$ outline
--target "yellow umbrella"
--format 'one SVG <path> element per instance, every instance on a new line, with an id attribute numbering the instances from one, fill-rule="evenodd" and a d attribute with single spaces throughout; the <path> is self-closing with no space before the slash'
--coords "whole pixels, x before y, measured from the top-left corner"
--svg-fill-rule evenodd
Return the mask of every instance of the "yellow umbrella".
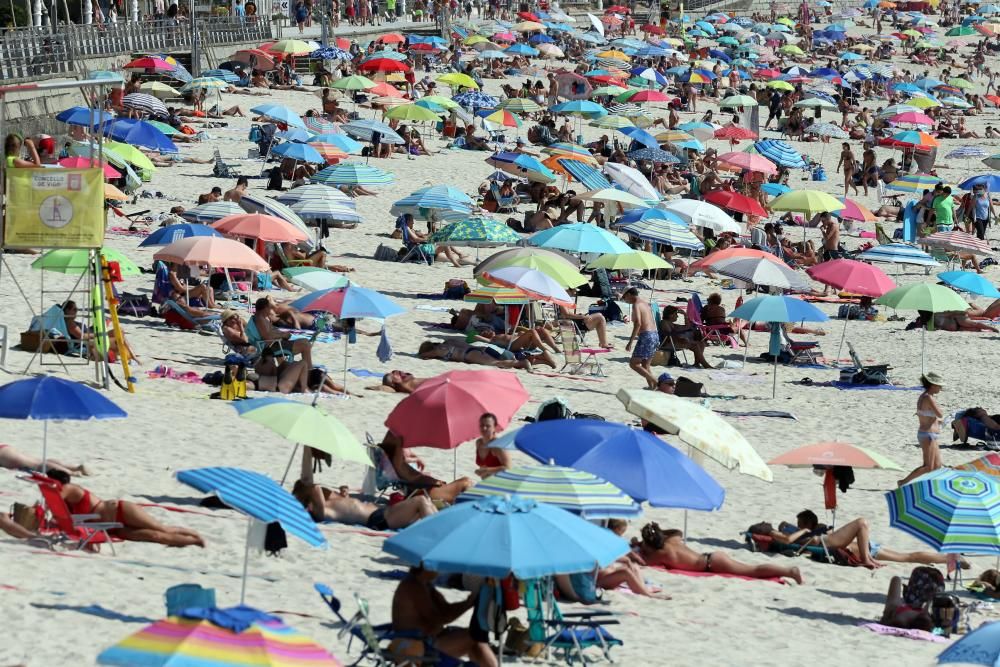
<path id="1" fill-rule="evenodd" d="M 766 84 L 768 88 L 787 91 L 793 91 L 794 87 L 786 81 L 780 80 L 773 80 Z"/>
<path id="2" fill-rule="evenodd" d="M 304 41 L 295 39 L 287 39 L 278 41 L 268 49 L 269 53 L 296 55 L 301 55 L 310 53 L 315 49 Z"/>
<path id="3" fill-rule="evenodd" d="M 462 43 L 467 46 L 472 46 L 478 43 L 489 42 L 487 38 L 481 35 L 476 34 L 468 37 Z"/>
<path id="4" fill-rule="evenodd" d="M 598 58 L 602 58 L 618 60 L 625 62 L 630 62 L 630 57 L 622 51 L 614 50 L 613 49 L 598 53 L 597 56 Z"/>
<path id="5" fill-rule="evenodd" d="M 399 72 L 393 72 L 388 74 L 384 79 L 388 82 L 405 82 L 406 80 L 404 74 Z"/>
<path id="6" fill-rule="evenodd" d="M 103 144 L 117 153 L 124 159 L 136 167 L 143 171 L 155 172 L 156 168 L 149 158 L 137 148 L 129 144 L 107 140 Z"/>
<path id="7" fill-rule="evenodd" d="M 602 268 L 610 270 L 621 270 L 625 269 L 640 270 L 650 270 L 672 268 L 673 266 L 661 257 L 645 251 L 635 251 L 635 252 L 615 254 L 611 253 L 605 254 L 589 264 L 587 268 L 591 269 Z"/>
<path id="8" fill-rule="evenodd" d="M 772 473 L 763 460 L 742 434 L 721 417 L 705 407 L 670 394 L 631 389 L 620 389 L 617 396 L 628 412 L 656 425 L 671 434 L 675 435 L 690 446 L 729 469 L 738 469 L 741 473 L 757 477 L 768 482 L 773 480 Z"/>
<path id="9" fill-rule="evenodd" d="M 915 97 L 906 101 L 905 104 L 920 109 L 925 109 L 940 106 L 940 103 L 927 97 Z"/>
<path id="10" fill-rule="evenodd" d="M 465 74 L 456 72 L 452 72 L 441 76 L 437 78 L 438 82 L 445 84 L 453 88 L 463 87 L 466 88 L 479 89 L 478 84 L 469 76 Z"/>
<path id="11" fill-rule="evenodd" d="M 109 200 L 126 201 L 129 197 L 115 186 L 109 183 L 104 183 L 104 198 Z"/>
<path id="12" fill-rule="evenodd" d="M 140 92 L 150 94 L 158 98 L 181 97 L 180 92 L 166 84 L 158 81 L 152 81 L 141 84 L 140 88 Z"/>

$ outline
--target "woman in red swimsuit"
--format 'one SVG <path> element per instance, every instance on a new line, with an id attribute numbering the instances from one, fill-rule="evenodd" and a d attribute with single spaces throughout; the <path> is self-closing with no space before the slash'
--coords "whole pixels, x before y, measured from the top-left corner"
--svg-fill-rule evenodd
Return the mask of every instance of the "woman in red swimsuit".
<path id="1" fill-rule="evenodd" d="M 496 439 L 497 425 L 497 417 L 491 413 L 485 413 L 480 417 L 479 426 L 481 437 L 476 440 L 476 462 L 477 468 L 476 472 L 481 478 L 485 478 L 509 468 L 511 463 L 509 454 L 506 450 L 489 446 Z"/>
<path id="2" fill-rule="evenodd" d="M 68 508 L 72 514 L 97 514 L 102 522 L 118 522 L 124 527 L 110 531 L 113 536 L 130 541 L 150 542 L 179 547 L 194 545 L 204 547 L 204 541 L 196 531 L 184 528 L 160 524 L 142 508 L 133 502 L 121 500 L 101 500 L 82 487 L 72 483 L 68 474 L 59 470 L 48 470 L 48 476 L 61 484 L 60 494 L 66 502 Z"/>

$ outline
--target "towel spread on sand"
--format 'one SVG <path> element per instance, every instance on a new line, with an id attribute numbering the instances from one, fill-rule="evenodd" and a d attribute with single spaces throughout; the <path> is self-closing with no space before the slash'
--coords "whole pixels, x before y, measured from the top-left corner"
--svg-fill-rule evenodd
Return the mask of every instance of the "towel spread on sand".
<path id="1" fill-rule="evenodd" d="M 358 377 L 363 378 L 382 378 L 385 373 L 381 373 L 365 369 L 359 368 L 350 368 L 349 372 Z"/>
<path id="2" fill-rule="evenodd" d="M 862 622 L 859 626 L 881 635 L 894 636 L 917 640 L 928 641 L 938 643 L 949 643 L 948 639 L 923 630 L 913 629 L 903 629 L 872 622 Z"/>
<path id="3" fill-rule="evenodd" d="M 309 340 L 316 332 L 312 330 L 302 329 L 293 329 L 279 328 L 280 331 L 291 334 L 290 341 L 302 339 Z M 336 332 L 320 332 L 317 336 L 314 342 L 319 343 L 332 343 L 340 340 L 340 333 Z"/>
<path id="4" fill-rule="evenodd" d="M 856 384 L 845 382 L 834 381 L 828 384 L 841 390 L 875 390 L 898 391 L 922 391 L 922 387 L 917 386 L 911 387 L 907 387 L 891 385 L 870 385 Z M 816 383 L 825 385 L 826 387 L 826 383 Z"/>
<path id="5" fill-rule="evenodd" d="M 777 577 L 763 579 L 740 575 L 714 572 L 701 572 L 671 569 L 662 566 L 650 565 L 651 568 L 671 574 L 692 577 L 718 577 L 736 579 L 748 581 L 767 581 L 782 584 L 786 583 L 781 578 Z"/>
<path id="6" fill-rule="evenodd" d="M 449 312 L 451 309 L 445 306 L 434 306 L 422 304 L 415 306 L 415 310 L 419 310 L 435 312 Z"/>

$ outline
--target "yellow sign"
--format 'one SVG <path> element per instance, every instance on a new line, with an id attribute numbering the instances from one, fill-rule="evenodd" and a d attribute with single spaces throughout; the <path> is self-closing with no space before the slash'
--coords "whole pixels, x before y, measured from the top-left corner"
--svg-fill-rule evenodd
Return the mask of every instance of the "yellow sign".
<path id="1" fill-rule="evenodd" d="M 4 245 L 13 248 L 99 248 L 103 245 L 105 228 L 104 185 L 103 171 L 99 169 L 69 169 L 7 168 L 6 173 L 6 218 L 4 222 Z"/>

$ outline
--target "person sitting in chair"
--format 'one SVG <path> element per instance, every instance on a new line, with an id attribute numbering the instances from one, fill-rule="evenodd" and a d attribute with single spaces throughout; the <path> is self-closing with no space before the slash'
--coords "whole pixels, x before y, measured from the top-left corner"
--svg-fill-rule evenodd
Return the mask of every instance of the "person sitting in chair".
<path id="1" fill-rule="evenodd" d="M 665 306 L 663 316 L 659 325 L 659 335 L 662 342 L 661 348 L 667 351 L 680 350 L 690 350 L 693 354 L 697 365 L 703 368 L 713 368 L 704 355 L 706 346 L 702 334 L 695 326 L 690 324 L 682 325 L 677 324 L 680 309 L 675 306 Z"/>
<path id="2" fill-rule="evenodd" d="M 951 424 L 953 431 L 953 441 L 958 441 L 963 445 L 967 444 L 969 436 L 978 440 L 994 442 L 1000 439 L 1000 414 L 989 415 L 982 407 L 974 407 L 958 413 Z"/>

